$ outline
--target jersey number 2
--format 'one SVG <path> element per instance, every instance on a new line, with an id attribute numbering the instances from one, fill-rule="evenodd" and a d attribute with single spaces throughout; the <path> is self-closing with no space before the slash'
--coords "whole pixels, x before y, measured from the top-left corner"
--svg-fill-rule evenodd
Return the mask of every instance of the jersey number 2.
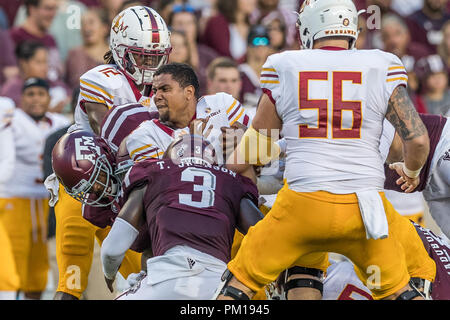
<path id="1" fill-rule="evenodd" d="M 193 184 L 193 192 L 201 192 L 201 201 L 193 201 L 193 194 L 179 194 L 179 203 L 198 208 L 204 208 L 213 206 L 215 198 L 216 177 L 214 174 L 207 170 L 199 168 L 189 167 L 182 172 L 181 177 L 181 181 L 186 182 L 194 182 L 195 177 L 199 177 L 203 178 L 203 184 Z"/>
<path id="2" fill-rule="evenodd" d="M 331 121 L 332 127 L 332 137 L 335 139 L 355 139 L 360 138 L 360 132 L 362 121 L 362 110 L 361 101 L 344 101 L 342 98 L 342 88 L 343 81 L 350 81 L 354 84 L 362 84 L 362 72 L 332 72 L 333 92 Z M 299 124 L 299 138 L 328 138 L 328 99 L 315 99 L 311 100 L 308 98 L 309 88 L 309 81 L 328 81 L 328 72 L 316 71 L 318 72 L 299 72 L 299 110 L 310 109 L 317 109 L 318 113 L 318 126 L 312 128 L 305 124 Z M 342 128 L 342 110 L 352 111 L 352 128 Z"/>

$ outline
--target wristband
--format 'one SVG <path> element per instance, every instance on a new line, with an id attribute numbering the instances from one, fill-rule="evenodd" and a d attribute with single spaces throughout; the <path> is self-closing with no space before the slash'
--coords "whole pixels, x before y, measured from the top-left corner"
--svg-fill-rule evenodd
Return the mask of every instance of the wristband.
<path id="1" fill-rule="evenodd" d="M 402 169 L 406 176 L 412 179 L 414 179 L 418 177 L 420 173 L 422 168 L 418 168 L 420 169 L 413 171 L 415 170 L 409 170 L 406 166 L 404 162 L 401 164 L 403 164 Z"/>

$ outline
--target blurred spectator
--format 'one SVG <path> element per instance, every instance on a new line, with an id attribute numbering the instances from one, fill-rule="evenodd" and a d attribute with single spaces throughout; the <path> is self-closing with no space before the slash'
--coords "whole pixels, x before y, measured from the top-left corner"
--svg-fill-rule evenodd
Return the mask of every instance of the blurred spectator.
<path id="1" fill-rule="evenodd" d="M 424 0 L 392 0 L 391 8 L 404 17 L 408 16 L 415 12 L 416 11 L 421 9 L 423 5 Z"/>
<path id="2" fill-rule="evenodd" d="M 19 64 L 20 74 L 6 82 L 2 87 L 0 91 L 0 94 L 12 98 L 18 108 L 20 105 L 20 98 L 22 94 L 22 88 L 26 79 L 33 77 L 46 79 L 48 72 L 48 58 L 49 60 L 48 50 L 42 43 L 25 41 L 18 46 L 16 50 L 16 55 Z M 50 97 L 51 95 L 50 110 L 53 112 L 61 112 L 64 107 L 68 102 L 69 92 L 67 86 L 61 81 L 57 80 L 55 81 L 48 81 L 50 84 Z"/>
<path id="3" fill-rule="evenodd" d="M 419 59 L 430 54 L 429 50 L 425 46 L 415 42 L 411 42 L 411 36 L 408 27 L 402 18 L 396 15 L 391 14 L 387 14 L 382 18 L 381 31 L 383 43 L 383 49 L 396 55 L 401 59 L 405 67 L 408 72 L 413 70 L 415 62 Z"/>
<path id="4" fill-rule="evenodd" d="M 408 22 L 411 34 L 414 34 L 414 41 L 427 45 L 431 52 L 436 53 L 437 46 L 442 40 L 442 28 L 445 22 L 450 19 L 450 15 L 447 11 L 446 5 L 448 0 L 425 0 L 422 9 L 417 11 L 408 17 Z"/>
<path id="5" fill-rule="evenodd" d="M 241 98 L 241 93 L 242 85 L 241 76 L 236 62 L 230 58 L 226 57 L 219 57 L 214 59 L 208 67 L 207 88 L 207 94 L 211 95 L 220 92 L 224 92 L 232 95 L 235 99 L 240 100 Z"/>
<path id="6" fill-rule="evenodd" d="M 182 31 L 186 37 L 187 44 L 187 48 L 189 52 L 189 63 L 195 70 L 199 78 L 200 86 L 200 94 L 203 95 L 206 91 L 206 84 L 207 72 L 206 70 L 208 66 L 218 55 L 214 50 L 205 45 L 198 42 L 198 37 L 199 39 L 197 18 L 194 11 L 194 8 L 189 5 L 174 5 L 167 21 L 169 26 L 175 31 Z M 174 54 L 174 51 L 177 49 L 173 49 L 172 54 Z M 174 41 L 172 37 L 172 46 Z"/>
<path id="7" fill-rule="evenodd" d="M 17 76 L 19 72 L 17 65 L 17 61 L 15 56 L 14 51 L 15 46 L 10 37 L 9 33 L 5 30 L 0 30 L 0 42 L 2 45 L 2 53 L 0 56 L 0 86 L 8 80 Z"/>
<path id="8" fill-rule="evenodd" d="M 444 25 L 442 29 L 443 38 L 441 43 L 438 47 L 438 54 L 440 55 L 444 62 L 446 66 L 449 77 L 450 75 L 450 21 L 447 21 Z"/>
<path id="9" fill-rule="evenodd" d="M 188 45 L 187 38 L 184 32 L 173 30 L 171 33 L 171 40 L 172 50 L 169 57 L 169 62 L 178 63 L 185 63 L 191 65 L 190 53 Z"/>
<path id="10" fill-rule="evenodd" d="M 203 43 L 214 49 L 220 55 L 230 57 L 239 62 L 244 62 L 247 46 L 247 39 L 250 26 L 249 15 L 256 9 L 256 0 L 217 0 L 217 8 L 219 13 L 208 20 L 202 39 Z"/>
<path id="11" fill-rule="evenodd" d="M 288 47 L 292 47 L 296 42 L 296 32 L 297 34 L 296 22 L 297 16 L 293 12 L 286 9 L 280 8 L 280 0 L 258 0 L 258 5 L 256 10 L 251 13 L 250 20 L 252 24 L 260 24 L 267 25 L 275 19 L 279 20 L 279 25 L 283 25 L 285 28 L 285 45 Z"/>
<path id="12" fill-rule="evenodd" d="M 46 46 L 49 50 L 49 73 L 47 77 L 49 80 L 53 81 L 62 75 L 62 66 L 58 49 L 55 39 L 48 33 L 53 20 L 57 12 L 59 1 L 57 0 L 25 0 L 24 3 L 26 10 L 26 19 L 20 26 L 12 28 L 10 32 L 11 37 L 14 42 L 16 47 L 23 41 L 34 41 L 39 42 Z"/>
<path id="13" fill-rule="evenodd" d="M 83 45 L 77 48 L 73 49 L 69 52 L 69 58 L 66 62 L 66 73 L 65 80 L 70 88 L 76 88 L 79 84 L 80 76 L 87 71 L 98 65 L 103 64 L 103 56 L 109 49 L 108 37 L 110 32 L 110 26 L 107 14 L 105 10 L 98 8 L 91 8 L 82 16 L 81 25 L 81 30 L 83 41 Z"/>
<path id="14" fill-rule="evenodd" d="M 100 6 L 106 10 L 110 24 L 114 18 L 120 11 L 120 9 L 124 2 L 124 0 L 99 0 Z"/>
<path id="15" fill-rule="evenodd" d="M 380 16 L 378 15 L 378 11 L 372 9 L 368 12 L 362 13 L 362 16 L 367 19 L 368 27 L 368 31 L 366 35 L 366 41 L 368 48 L 373 49 L 383 49 L 383 42 L 380 27 L 380 19 L 383 19 L 386 14 L 393 15 L 400 17 L 398 19 L 404 19 L 398 13 L 393 10 L 391 6 L 392 0 L 367 0 L 366 3 L 367 7 L 357 9 L 367 9 L 372 6 L 376 6 L 379 10 Z"/>
<path id="16" fill-rule="evenodd" d="M 82 43 L 82 38 L 80 30 L 80 19 L 86 10 L 86 6 L 81 2 L 74 0 L 59 0 L 60 2 L 59 10 L 54 19 L 49 32 L 55 39 L 57 43 L 61 60 L 61 61 L 65 62 L 68 56 L 68 52 L 72 49 L 81 45 Z"/>
<path id="17" fill-rule="evenodd" d="M 56 41 L 61 61 L 65 61 L 69 50 L 82 44 L 80 29 L 80 18 L 86 9 L 85 5 L 77 0 L 58 0 L 58 9 L 48 32 Z M 14 24 L 19 25 L 23 23 L 26 19 L 26 10 L 24 5 L 18 11 Z"/>
<path id="18" fill-rule="evenodd" d="M 428 55 L 429 53 L 428 49 L 424 46 L 416 42 L 411 42 L 411 38 L 409 30 L 405 22 L 400 16 L 393 14 L 387 14 L 383 16 L 381 26 L 381 32 L 384 50 L 392 53 L 398 56 L 402 61 L 408 74 L 408 91 L 413 102 L 418 112 L 426 112 L 425 104 L 418 94 L 419 86 L 419 82 L 414 71 L 414 66 L 419 59 Z"/>
<path id="19" fill-rule="evenodd" d="M 450 93 L 447 70 L 446 69 L 444 63 L 439 55 L 432 55 L 421 59 L 417 63 L 417 73 L 423 84 L 423 99 L 426 105 L 427 112 L 431 114 L 446 115 L 450 115 Z"/>
<path id="20" fill-rule="evenodd" d="M 185 1 L 181 0 L 159 0 L 156 10 L 161 16 L 166 23 L 168 22 L 170 13 L 172 12 L 172 9 L 173 5 L 180 4 L 178 5 L 184 4 Z"/>
<path id="21" fill-rule="evenodd" d="M 274 11 L 263 19 L 261 23 L 267 28 L 270 40 L 270 44 L 272 48 L 274 53 L 276 52 L 280 52 L 284 50 L 292 48 L 292 43 L 288 48 L 287 41 L 287 30 L 286 23 L 282 15 L 278 11 Z"/>
<path id="22" fill-rule="evenodd" d="M 263 25 L 254 25 L 250 30 L 247 42 L 248 46 L 246 58 L 246 62 L 238 66 L 241 73 L 242 81 L 242 91 L 241 93 L 242 97 L 241 101 L 245 107 L 251 110 L 252 116 L 256 111 L 256 107 L 262 92 L 260 85 L 260 78 L 262 71 L 262 65 L 266 62 L 267 58 L 272 52 L 272 50 L 268 31 Z"/>

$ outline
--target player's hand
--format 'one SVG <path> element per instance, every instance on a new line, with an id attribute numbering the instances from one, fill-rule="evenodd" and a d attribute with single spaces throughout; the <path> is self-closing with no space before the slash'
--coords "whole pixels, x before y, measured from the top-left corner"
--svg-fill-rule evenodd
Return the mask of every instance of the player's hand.
<path id="1" fill-rule="evenodd" d="M 138 283 L 146 276 L 146 272 L 142 270 L 138 273 L 132 273 L 128 276 L 127 281 L 129 286 L 132 287 L 136 285 Z"/>
<path id="2" fill-rule="evenodd" d="M 205 119 L 194 119 L 189 125 L 190 134 L 193 135 L 198 135 L 202 136 L 206 139 L 207 139 L 213 128 L 211 124 L 206 130 L 206 127 L 209 119 L 207 118 Z"/>
<path id="3" fill-rule="evenodd" d="M 224 156 L 228 157 L 236 148 L 242 137 L 247 129 L 247 127 L 239 122 L 235 122 L 231 127 L 221 127 L 222 143 L 222 148 Z"/>
<path id="4" fill-rule="evenodd" d="M 106 278 L 106 275 L 104 278 L 108 288 L 112 294 L 113 290 L 114 292 L 113 282 L 114 284 L 115 279 L 110 279 Z"/>
<path id="5" fill-rule="evenodd" d="M 401 189 L 406 193 L 410 193 L 416 189 L 420 182 L 420 177 L 418 176 L 415 178 L 411 178 L 406 175 L 403 170 L 403 163 L 401 162 L 395 162 L 397 163 L 390 164 L 389 167 L 391 170 L 395 170 L 399 176 L 401 177 L 397 179 L 396 183 L 397 185 L 401 185 Z"/>

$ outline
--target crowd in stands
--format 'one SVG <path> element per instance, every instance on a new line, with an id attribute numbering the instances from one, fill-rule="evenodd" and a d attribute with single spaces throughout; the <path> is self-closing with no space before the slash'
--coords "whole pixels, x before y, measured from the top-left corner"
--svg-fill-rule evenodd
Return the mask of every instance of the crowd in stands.
<path id="1" fill-rule="evenodd" d="M 169 61 L 189 63 L 199 75 L 202 95 L 224 90 L 240 100 L 253 113 L 260 95 L 259 76 L 262 66 L 268 55 L 285 50 L 299 49 L 298 32 L 296 26 L 296 14 L 303 1 L 293 0 L 158 0 L 136 1 L 112 0 L 0 0 L 0 39 L 3 49 L 0 58 L 0 96 L 10 97 L 20 109 L 20 94 L 24 81 L 31 77 L 44 78 L 50 83 L 51 111 L 60 112 L 71 118 L 70 100 L 73 92 L 79 85 L 79 77 L 94 66 L 104 63 L 103 56 L 107 50 L 111 21 L 116 14 L 125 8 L 136 5 L 147 5 L 157 10 L 166 21 L 172 32 L 171 40 L 173 48 Z M 450 67 L 450 0 L 355 0 L 357 10 L 367 10 L 360 15 L 360 37 L 356 45 L 357 49 L 382 49 L 400 57 L 408 72 L 410 94 L 418 111 L 424 113 L 450 115 L 450 91 L 448 82 Z"/>

